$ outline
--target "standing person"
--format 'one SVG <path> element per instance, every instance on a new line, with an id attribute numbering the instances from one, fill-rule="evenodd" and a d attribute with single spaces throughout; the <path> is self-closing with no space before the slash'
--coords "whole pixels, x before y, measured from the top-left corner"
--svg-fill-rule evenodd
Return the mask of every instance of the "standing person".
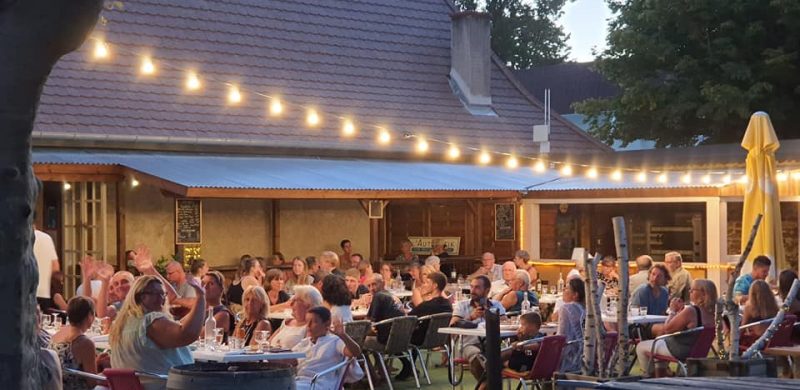
<path id="1" fill-rule="evenodd" d="M 480 267 L 474 272 L 468 276 L 468 279 L 473 279 L 479 276 L 483 275 L 488 277 L 490 281 L 501 280 L 503 277 L 502 270 L 502 266 L 496 264 L 496 260 L 494 254 L 490 252 L 485 252 L 482 256 L 482 266 Z"/>
<path id="2" fill-rule="evenodd" d="M 531 307 L 538 307 L 538 298 L 530 289 L 530 277 L 529 273 L 523 270 L 515 270 L 508 291 L 503 294 L 500 301 L 504 308 L 509 312 L 520 312 L 526 294 Z"/>
<path id="3" fill-rule="evenodd" d="M 189 280 L 182 264 L 176 261 L 171 261 L 166 267 L 166 279 L 172 284 L 178 296 L 174 299 L 170 300 L 170 305 L 177 306 L 184 308 L 190 308 L 194 306 L 194 302 L 197 298 L 194 287 L 193 289 L 189 283 Z"/>
<path id="4" fill-rule="evenodd" d="M 401 240 L 400 249 L 400 253 L 395 259 L 396 262 L 401 262 L 407 265 L 414 263 L 419 263 L 419 257 L 412 252 L 413 247 L 413 243 L 407 239 Z"/>
<path id="5" fill-rule="evenodd" d="M 650 270 L 653 264 L 653 261 L 651 257 L 647 255 L 642 255 L 636 258 L 637 273 L 629 277 L 629 291 L 632 295 L 639 286 L 648 283 L 649 278 Z"/>
<path id="6" fill-rule="evenodd" d="M 321 292 L 325 306 L 329 308 L 334 319 L 345 323 L 352 322 L 353 318 L 351 308 L 352 299 L 344 278 L 333 274 L 329 274 L 323 279 Z"/>
<path id="7" fill-rule="evenodd" d="M 557 335 L 565 336 L 567 342 L 575 340 L 580 340 L 580 341 L 564 348 L 562 356 L 561 370 L 566 372 L 573 371 L 577 371 L 581 369 L 583 350 L 583 325 L 585 317 L 585 284 L 580 278 L 571 278 L 567 283 L 562 296 L 564 303 L 560 308 L 558 314 L 558 318 Z"/>
<path id="8" fill-rule="evenodd" d="M 736 280 L 734 286 L 734 299 L 740 304 L 744 304 L 747 302 L 750 285 L 756 280 L 765 280 L 769 274 L 769 272 L 771 265 L 771 261 L 767 256 L 759 255 L 753 261 L 751 273 L 740 275 Z"/>
<path id="9" fill-rule="evenodd" d="M 535 285 L 539 279 L 539 275 L 537 270 L 535 266 L 530 263 L 530 255 L 527 251 L 523 250 L 518 250 L 515 254 L 513 261 L 518 269 L 524 270 L 528 272 L 531 280 L 531 285 Z"/>
<path id="10" fill-rule="evenodd" d="M 98 372 L 96 361 L 96 352 L 94 342 L 85 335 L 86 331 L 91 328 L 94 321 L 94 303 L 91 299 L 81 296 L 75 296 L 68 302 L 67 317 L 67 326 L 63 327 L 52 336 L 49 347 L 56 352 L 63 368 L 76 369 L 93 375 Z M 96 384 L 74 375 L 64 375 L 63 380 L 64 390 L 81 389 L 92 389 Z"/>
<path id="11" fill-rule="evenodd" d="M 690 298 L 689 290 L 691 286 L 692 280 L 691 276 L 688 271 L 682 267 L 682 257 L 679 252 L 672 251 L 665 254 L 665 264 L 670 272 L 671 279 L 668 285 L 669 292 L 672 299 L 677 298 L 681 299 L 684 302 L 688 302 Z"/>
<path id="12" fill-rule="evenodd" d="M 288 278 L 285 285 L 287 290 L 291 290 L 294 286 L 301 285 L 310 285 L 313 281 L 313 277 L 309 274 L 307 265 L 304 259 L 299 256 L 297 256 L 292 259 L 292 269 Z"/>
<path id="13" fill-rule="evenodd" d="M 245 291 L 243 295 L 243 301 L 244 317 L 237 325 L 234 334 L 236 337 L 243 340 L 243 345 L 248 346 L 252 345 L 256 342 L 254 335 L 259 331 L 271 331 L 272 329 L 269 321 L 267 317 L 269 312 L 269 302 L 265 290 L 260 286 L 250 286 Z"/>
<path id="14" fill-rule="evenodd" d="M 320 265 L 320 269 L 343 278 L 345 273 L 340 269 L 340 262 L 338 256 L 335 252 L 329 251 L 324 251 L 320 256 L 319 261 Z"/>
<path id="15" fill-rule="evenodd" d="M 205 311 L 205 291 L 191 280 L 189 283 L 198 298 L 187 315 L 178 322 L 173 320 L 165 305 L 167 293 L 161 279 L 153 275 L 145 275 L 139 277 L 135 282 L 112 326 L 109 336 L 111 351 L 111 363 L 113 368 L 125 368 L 166 375 L 173 366 L 193 363 L 193 359 L 188 346 L 198 339 L 203 323 Z M 163 389 L 164 383 L 158 380 L 140 378 L 145 389 Z M 144 267 L 140 262 L 136 268 Z M 142 256 L 138 249 L 137 254 Z"/>
<path id="16" fill-rule="evenodd" d="M 203 276 L 209 271 L 209 267 L 206 261 L 200 258 L 195 259 L 191 260 L 190 269 L 191 277 L 193 277 L 197 284 L 202 284 Z"/>
<path id="17" fill-rule="evenodd" d="M 294 287 L 294 295 L 291 300 L 292 318 L 285 320 L 269 339 L 271 344 L 279 348 L 289 349 L 298 344 L 301 340 L 307 336 L 306 330 L 307 322 L 307 313 L 310 308 L 320 306 L 323 302 L 322 297 L 318 290 L 311 286 L 305 285 L 298 285 Z"/>
<path id="18" fill-rule="evenodd" d="M 631 306 L 647 307 L 647 314 L 654 315 L 665 315 L 669 304 L 669 292 L 666 286 L 670 279 L 669 272 L 663 264 L 656 264 L 650 269 L 648 283 L 640 286 L 633 292 L 630 301 Z"/>
<path id="19" fill-rule="evenodd" d="M 51 278 L 53 273 L 61 271 L 57 253 L 52 238 L 46 233 L 37 229 L 34 224 L 34 232 L 35 238 L 33 246 L 33 250 L 38 266 L 39 281 L 36 293 L 37 301 L 43 312 L 45 312 L 52 307 L 51 286 Z"/>
<path id="20" fill-rule="evenodd" d="M 391 294 L 385 290 L 385 285 L 383 279 L 380 275 L 373 275 L 368 282 L 369 293 L 372 295 L 371 303 L 367 314 L 367 318 L 374 323 L 393 318 L 406 315 Z M 391 324 L 385 324 L 375 328 L 375 335 L 368 336 L 364 343 L 365 347 L 369 350 L 383 350 L 385 345 L 388 340 L 391 329 Z M 396 376 L 395 380 L 404 380 L 408 378 L 412 375 L 410 362 L 403 357 L 401 360 L 403 367 L 400 373 Z"/>
<path id="21" fill-rule="evenodd" d="M 237 308 L 241 308 L 243 291 L 252 286 L 261 286 L 264 273 L 261 263 L 257 259 L 247 256 L 241 262 L 241 270 L 239 280 L 232 283 L 228 290 L 227 297 L 232 306 L 233 310 L 238 312 Z"/>
<path id="22" fill-rule="evenodd" d="M 352 249 L 352 244 L 349 239 L 345 239 L 340 242 L 340 247 L 342 250 L 342 254 L 338 256 L 343 267 L 348 268 L 346 269 L 357 267 L 357 261 L 354 265 L 351 261 Z"/>
<path id="23" fill-rule="evenodd" d="M 717 292 L 716 287 L 711 281 L 704 279 L 696 279 L 690 287 L 690 295 L 691 305 L 685 305 L 680 298 L 673 298 L 670 303 L 670 314 L 664 324 L 657 324 L 652 327 L 654 335 L 668 334 L 701 326 L 710 327 L 715 326 L 715 307 L 717 299 Z M 687 356 L 697 340 L 698 332 L 678 337 L 673 337 L 657 341 L 653 340 L 646 340 L 639 343 L 636 348 L 639 363 L 642 369 L 646 374 L 650 374 L 649 369 L 651 357 L 649 354 L 654 344 L 656 354 L 675 357 L 682 360 Z"/>
<path id="24" fill-rule="evenodd" d="M 235 316 L 222 302 L 225 280 L 224 276 L 218 271 L 209 271 L 203 276 L 202 283 L 206 296 L 206 306 L 213 309 L 212 313 L 216 322 L 218 328 L 222 328 L 223 332 L 223 343 L 227 343 L 228 338 L 235 328 Z"/>

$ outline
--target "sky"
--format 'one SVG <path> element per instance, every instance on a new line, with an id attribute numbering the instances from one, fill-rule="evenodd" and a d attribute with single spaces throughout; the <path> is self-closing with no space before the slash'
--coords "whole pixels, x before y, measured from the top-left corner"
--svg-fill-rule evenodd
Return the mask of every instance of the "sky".
<path id="1" fill-rule="evenodd" d="M 571 47 L 569 59 L 574 61 L 585 62 L 593 60 L 592 49 L 594 48 L 599 51 L 605 48 L 605 40 L 607 33 L 607 21 L 611 16 L 611 12 L 607 6 L 605 0 L 576 0 L 565 4 L 564 13 L 560 21 L 566 33 L 571 35 L 567 43 Z"/>

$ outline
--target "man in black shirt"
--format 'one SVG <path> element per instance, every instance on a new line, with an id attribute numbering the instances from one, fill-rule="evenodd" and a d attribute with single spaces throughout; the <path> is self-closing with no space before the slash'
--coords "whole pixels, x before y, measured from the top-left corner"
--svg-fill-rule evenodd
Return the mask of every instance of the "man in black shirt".
<path id="1" fill-rule="evenodd" d="M 442 313 L 453 313 L 452 305 L 448 299 L 444 297 L 443 292 L 447 284 L 447 278 L 442 272 L 432 272 L 424 279 L 422 287 L 422 292 L 423 296 L 430 296 L 431 298 L 421 303 L 412 309 L 408 314 L 419 317 Z M 427 331 L 428 321 L 419 323 L 412 336 L 411 342 L 416 345 L 422 344 Z"/>
<path id="2" fill-rule="evenodd" d="M 372 297 L 367 316 L 370 321 L 377 322 L 396 317 L 405 315 L 400 303 L 395 297 L 385 290 L 385 284 L 383 278 L 380 274 L 374 274 L 367 281 L 367 286 Z M 367 350 L 382 350 L 388 339 L 391 327 L 388 323 L 375 328 L 376 332 L 376 336 L 368 336 L 364 344 Z M 408 378 L 412 374 L 410 362 L 406 359 L 400 359 L 404 367 L 395 379 L 399 380 L 403 380 Z"/>

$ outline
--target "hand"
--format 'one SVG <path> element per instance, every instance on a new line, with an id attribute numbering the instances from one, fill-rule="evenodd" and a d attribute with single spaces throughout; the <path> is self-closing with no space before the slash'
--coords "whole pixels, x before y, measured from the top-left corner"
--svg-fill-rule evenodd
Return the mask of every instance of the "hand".
<path id="1" fill-rule="evenodd" d="M 334 335 L 341 336 L 345 334 L 344 326 L 341 320 L 339 319 L 334 319 L 332 322 L 332 328 L 331 330 Z"/>
<path id="2" fill-rule="evenodd" d="M 144 245 L 139 245 L 136 249 L 134 253 L 134 260 L 133 258 L 134 265 L 138 271 L 144 274 L 150 273 L 154 270 L 152 259 L 149 248 Z"/>
<path id="3" fill-rule="evenodd" d="M 679 298 L 675 298 L 671 300 L 669 307 L 672 312 L 676 314 L 680 312 L 684 307 L 685 306 L 683 301 Z"/>
<path id="4" fill-rule="evenodd" d="M 188 283 L 190 287 L 193 287 L 198 295 L 204 295 L 205 291 L 203 287 L 199 285 L 196 279 L 190 275 L 188 275 L 187 278 L 187 285 Z"/>
<path id="5" fill-rule="evenodd" d="M 88 255 L 82 259 L 80 264 L 83 278 L 91 279 L 96 270 L 96 263 L 93 257 Z"/>
<path id="6" fill-rule="evenodd" d="M 114 273 L 114 269 L 110 264 L 104 263 L 96 263 L 96 269 L 95 273 L 100 280 L 106 282 L 110 280 Z"/>
<path id="7" fill-rule="evenodd" d="M 475 320 L 484 317 L 484 313 L 485 311 L 483 307 L 477 307 L 479 308 L 474 308 L 471 313 L 470 318 L 471 320 Z"/>

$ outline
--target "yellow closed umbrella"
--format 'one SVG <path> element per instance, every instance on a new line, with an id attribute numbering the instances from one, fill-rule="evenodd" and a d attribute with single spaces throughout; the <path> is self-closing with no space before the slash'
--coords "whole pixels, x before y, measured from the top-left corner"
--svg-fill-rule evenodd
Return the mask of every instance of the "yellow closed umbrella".
<path id="1" fill-rule="evenodd" d="M 742 227 L 742 251 L 745 246 L 750 235 L 750 231 L 757 215 L 762 213 L 763 219 L 755 239 L 748 261 L 759 255 L 765 255 L 771 258 L 773 262 L 771 273 L 773 280 L 776 276 L 776 269 L 783 269 L 787 266 L 785 258 L 782 233 L 780 205 L 776 173 L 776 166 L 775 153 L 780 145 L 768 114 L 764 112 L 757 112 L 752 115 L 742 142 L 741 146 L 748 151 L 746 162 L 746 169 L 747 181 L 745 186 Z"/>

